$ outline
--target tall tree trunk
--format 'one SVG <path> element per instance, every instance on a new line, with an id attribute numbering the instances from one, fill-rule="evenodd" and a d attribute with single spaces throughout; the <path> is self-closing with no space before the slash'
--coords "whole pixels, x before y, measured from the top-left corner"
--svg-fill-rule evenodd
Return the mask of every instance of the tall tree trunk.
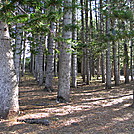
<path id="1" fill-rule="evenodd" d="M 22 24 L 18 23 L 16 27 L 16 33 L 15 46 L 16 46 L 15 49 L 14 60 L 15 64 L 15 68 L 18 82 L 20 81 L 20 74 L 21 70 L 20 72 L 21 66 L 20 67 L 21 63 L 21 56 L 22 42 L 22 37 L 21 36 L 22 32 L 21 28 Z"/>
<path id="2" fill-rule="evenodd" d="M 130 55 L 131 59 L 130 57 L 130 68 L 131 76 L 131 80 L 132 82 L 134 78 L 133 77 L 134 73 L 133 75 L 134 72 L 133 71 L 134 67 L 133 69 L 133 40 L 131 40 Z"/>
<path id="3" fill-rule="evenodd" d="M 23 47 L 23 51 L 22 60 L 22 71 L 21 75 L 24 76 L 25 72 L 25 65 L 26 59 L 25 61 L 26 55 L 25 56 L 26 48 L 26 40 L 24 38 L 22 42 Z"/>
<path id="4" fill-rule="evenodd" d="M 92 28 L 94 28 L 93 23 L 93 11 L 92 6 L 93 8 L 92 2 L 91 0 L 89 5 L 90 9 L 90 36 L 89 36 L 90 38 L 90 42 L 94 41 L 93 40 L 93 33 L 94 29 Z M 90 45 L 90 79 L 91 81 L 91 77 L 94 75 L 94 65 L 93 61 L 94 59 L 93 60 L 94 57 L 92 53 L 93 49 L 92 45 Z"/>
<path id="5" fill-rule="evenodd" d="M 120 43 L 118 41 L 118 69 L 119 81 L 120 83 Z"/>
<path id="6" fill-rule="evenodd" d="M 102 50 L 101 55 L 101 69 L 102 79 L 102 83 L 105 83 L 105 61 L 104 54 L 104 50 Z M 100 38 L 102 33 L 103 35 L 104 29 L 104 25 L 103 24 L 104 20 L 103 22 L 103 16 L 101 12 L 101 11 L 103 7 L 102 0 L 99 1 L 100 5 Z"/>
<path id="7" fill-rule="evenodd" d="M 35 61 L 34 65 L 35 63 L 34 74 L 33 72 L 35 79 L 36 77 L 36 81 L 39 82 L 39 61 L 38 56 L 39 46 L 37 46 L 35 52 L 36 50 L 37 54 L 35 54 L 35 59 L 34 63 Z M 37 36 L 36 37 L 37 39 Z"/>
<path id="8" fill-rule="evenodd" d="M 38 49 L 39 47 L 38 52 L 38 64 L 39 68 L 38 72 L 39 76 L 38 81 L 39 79 L 39 83 L 38 83 L 40 87 L 43 83 L 43 79 L 44 75 L 43 68 L 43 54 L 44 50 L 43 52 L 43 46 L 41 40 L 42 37 L 39 35 L 38 34 L 39 38 L 38 36 L 39 41 L 38 46 L 39 44 Z"/>
<path id="9" fill-rule="evenodd" d="M 124 63 L 124 73 L 125 79 L 125 83 L 129 83 L 129 61 L 128 50 L 126 42 L 124 44 L 124 58 L 125 56 Z"/>
<path id="10" fill-rule="evenodd" d="M 54 62 L 54 76 L 57 77 L 58 77 L 58 59 L 59 61 L 58 53 L 55 53 Z M 56 44 L 56 50 L 58 48 L 58 44 L 56 42 L 55 46 Z"/>
<path id="11" fill-rule="evenodd" d="M 110 41 L 107 41 L 107 45 L 106 56 L 106 89 L 110 89 L 111 87 L 111 62 L 110 55 L 111 49 L 111 45 Z M 110 18 L 107 18 L 106 23 L 106 33 L 107 37 L 109 37 L 110 29 Z M 107 9 L 110 14 L 110 7 L 107 8 Z M 109 4 L 110 0 L 107 0 L 107 4 Z"/>
<path id="12" fill-rule="evenodd" d="M 97 79 L 98 80 L 100 76 L 100 57 L 97 57 L 97 59 L 96 63 L 97 61 L 96 65 L 96 69 L 97 73 L 96 71 Z M 100 56 L 100 55 L 99 54 L 99 56 Z"/>
<path id="13" fill-rule="evenodd" d="M 102 79 L 102 83 L 105 83 L 105 67 L 104 56 L 104 52 L 102 52 L 101 55 L 101 67 Z"/>
<path id="14" fill-rule="evenodd" d="M 48 53 L 47 57 L 46 72 L 45 86 L 45 90 L 46 90 L 51 92 L 52 90 L 52 83 L 54 75 L 54 55 L 55 43 L 53 38 L 54 38 L 55 25 L 54 22 L 51 22 L 50 26 L 50 30 L 51 32 L 48 37 Z"/>
<path id="15" fill-rule="evenodd" d="M 59 64 L 59 74 L 58 91 L 58 95 L 57 99 L 59 102 L 66 101 L 70 101 L 70 79 L 71 63 L 71 54 L 67 51 L 70 51 L 71 47 L 71 44 L 67 42 L 66 41 L 67 40 L 72 39 L 72 33 L 69 29 L 65 29 L 65 27 L 63 29 L 63 37 L 65 40 L 61 45 L 60 51 Z M 68 25 L 72 24 L 72 13 L 70 8 L 67 8 L 71 6 L 72 2 L 72 0 L 64 0 L 64 11 L 63 22 L 63 26 L 68 26 Z"/>
<path id="16" fill-rule="evenodd" d="M 89 47 L 88 49 L 89 43 L 89 22 L 88 24 L 89 20 L 88 16 L 89 18 L 88 9 L 89 11 L 88 6 L 89 5 L 88 0 L 86 0 L 85 3 L 85 23 L 86 29 L 85 36 L 86 50 L 86 77 L 87 75 L 86 83 L 88 86 L 90 79 L 90 60 L 89 56 L 90 58 L 89 53 Z"/>
<path id="17" fill-rule="evenodd" d="M 85 43 L 85 38 L 84 35 L 85 37 L 84 26 L 85 26 L 84 21 L 84 4 L 83 0 L 80 0 L 81 8 L 81 26 L 82 24 L 81 29 L 81 39 L 83 46 Z M 81 69 L 81 73 L 83 81 L 84 83 L 86 80 L 86 50 L 87 49 L 83 48 L 83 53 L 82 62 L 81 67 L 82 65 Z"/>
<path id="18" fill-rule="evenodd" d="M 117 51 L 117 45 L 113 40 L 113 56 L 114 70 L 114 74 L 115 86 L 118 86 L 119 84 L 119 77 L 118 64 Z"/>
<path id="19" fill-rule="evenodd" d="M 77 87 L 77 56 L 76 52 L 73 52 L 72 57 L 72 74 L 71 72 L 72 76 L 72 87 Z M 76 25 L 76 19 L 77 15 L 76 17 L 77 12 L 75 6 L 75 5 L 77 1 L 78 0 L 73 0 L 72 3 L 73 8 L 72 15 L 73 16 L 72 20 L 72 24 L 75 25 Z M 72 40 L 75 44 L 77 40 L 77 29 L 75 29 L 77 28 L 73 29 L 72 34 Z"/>
<path id="20" fill-rule="evenodd" d="M 19 111 L 18 96 L 18 87 L 17 78 L 15 74 L 15 71 L 13 59 L 13 54 L 12 49 L 10 44 L 10 40 L 8 28 L 7 24 L 3 23 L 5 22 L 0 21 L 0 118 L 4 118 L 4 119 L 13 117 L 17 115 Z"/>
<path id="21" fill-rule="evenodd" d="M 31 71 L 33 75 L 35 71 L 35 56 L 32 52 L 31 54 L 31 61 L 30 63 L 31 67 Z"/>
<path id="22" fill-rule="evenodd" d="M 134 68 L 133 61 L 134 61 L 133 50 L 134 52 L 133 45 L 133 38 L 132 37 L 131 42 L 130 46 L 131 44 L 130 49 L 130 71 L 131 77 L 131 81 L 133 81 L 134 80 L 133 76 L 134 78 L 134 70 L 133 72 Z M 130 11 L 131 9 L 133 13 L 134 11 L 134 1 L 130 1 L 129 5 L 130 3 Z M 131 19 L 130 24 L 130 30 L 133 31 L 133 22 Z M 134 98 L 133 97 L 133 99 L 134 99 Z"/>

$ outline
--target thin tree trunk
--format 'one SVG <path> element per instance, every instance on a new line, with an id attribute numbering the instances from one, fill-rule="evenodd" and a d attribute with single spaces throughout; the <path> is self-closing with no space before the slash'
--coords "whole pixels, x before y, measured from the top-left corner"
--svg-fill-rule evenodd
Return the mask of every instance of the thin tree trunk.
<path id="1" fill-rule="evenodd" d="M 97 72 L 96 71 L 97 79 L 98 81 L 100 74 L 100 57 L 98 57 L 97 60 L 96 66 L 96 70 Z"/>
<path id="2" fill-rule="evenodd" d="M 101 55 L 101 69 L 102 79 L 102 83 L 105 83 L 105 63 L 104 50 L 102 50 Z M 102 0 L 99 1 L 100 5 L 100 37 L 102 33 L 103 35 L 104 29 L 103 31 L 104 28 L 103 23 L 104 21 L 103 20 L 103 16 L 101 12 L 101 11 L 103 7 Z"/>
<path id="3" fill-rule="evenodd" d="M 119 74 L 118 69 L 118 64 L 117 51 L 117 45 L 113 40 L 113 56 L 114 70 L 114 74 L 115 86 L 118 86 L 119 84 L 119 75 L 118 72 Z"/>
<path id="4" fill-rule="evenodd" d="M 25 63 L 26 61 L 25 60 L 26 56 L 25 58 L 26 54 L 25 56 L 26 46 L 26 40 L 24 39 L 22 43 L 23 43 L 23 53 L 22 57 L 23 55 L 22 60 L 22 71 L 21 75 L 24 76 L 25 72 Z"/>
<path id="5" fill-rule="evenodd" d="M 133 75 L 134 75 L 133 72 L 134 74 L 133 69 L 134 69 L 133 66 L 133 40 L 131 40 L 130 55 L 131 59 L 130 57 L 130 67 L 131 77 L 131 81 L 133 81 L 134 80 Z"/>
<path id="6" fill-rule="evenodd" d="M 43 71 L 43 54 L 44 50 L 43 52 L 43 46 L 41 41 L 40 40 L 41 40 L 41 36 L 39 34 L 38 40 L 39 38 L 39 40 L 38 46 L 39 45 L 38 49 L 39 47 L 38 52 L 38 63 L 39 71 L 38 69 L 39 79 L 38 77 L 39 83 L 38 83 L 40 87 L 43 83 L 44 72 Z"/>
<path id="7" fill-rule="evenodd" d="M 134 68 L 133 61 L 134 60 L 133 55 L 133 50 L 134 52 L 133 47 L 133 38 L 132 37 L 131 42 L 130 46 L 131 44 L 130 49 L 130 71 L 131 77 L 131 81 L 133 81 L 134 80 L 133 76 L 134 78 L 134 70 L 133 72 Z M 134 1 L 130 1 L 129 5 L 130 3 L 130 11 L 131 9 L 133 13 L 134 11 Z M 133 22 L 131 19 L 130 24 L 130 30 L 133 31 Z"/>
<path id="8" fill-rule="evenodd" d="M 22 24 L 18 23 L 20 24 L 17 24 L 16 28 L 16 32 L 17 36 L 16 34 L 15 47 L 16 45 L 15 49 L 14 60 L 15 64 L 15 68 L 18 82 L 20 81 L 20 73 L 21 65 L 20 67 L 21 59 L 21 55 L 22 43 L 21 45 L 22 39 L 21 40 L 22 36 L 21 38 L 22 31 L 21 28 Z"/>
<path id="9" fill-rule="evenodd" d="M 118 41 L 118 69 L 119 81 L 120 83 L 120 43 Z"/>
<path id="10" fill-rule="evenodd" d="M 88 49 L 89 41 L 89 22 L 88 24 L 89 20 L 88 16 L 89 18 L 88 9 L 89 11 L 88 6 L 89 5 L 88 0 L 86 0 L 85 3 L 85 21 L 86 31 L 85 36 L 86 50 L 86 77 L 87 75 L 86 83 L 88 86 L 90 79 L 90 68 L 89 63 L 90 65 L 89 52 L 89 47 Z"/>
<path id="11" fill-rule="evenodd" d="M 125 79 L 125 83 L 129 83 L 129 63 L 128 50 L 127 45 L 128 44 L 124 43 L 124 58 L 125 56 L 124 63 L 124 71 Z"/>
<path id="12" fill-rule="evenodd" d="M 73 52 L 72 55 L 72 74 L 71 72 L 72 76 L 72 87 L 77 87 L 77 56 L 76 52 Z M 73 0 L 72 3 L 73 8 L 72 15 L 73 16 L 72 20 L 72 24 L 75 25 L 76 25 L 77 11 L 75 7 L 75 5 L 77 1 L 78 0 Z M 75 29 L 77 28 L 73 29 L 72 34 L 72 40 L 75 44 L 77 41 L 77 29 Z"/>
<path id="13" fill-rule="evenodd" d="M 57 77 L 58 77 L 58 62 L 59 58 L 58 57 L 58 53 L 55 53 L 54 64 L 54 76 Z M 58 44 L 56 42 L 56 48 Z"/>
<path id="14" fill-rule="evenodd" d="M 52 88 L 52 83 L 54 75 L 54 55 L 55 43 L 53 38 L 54 34 L 55 26 L 54 22 L 51 22 L 50 26 L 50 30 L 51 32 L 48 37 L 48 51 L 47 60 L 46 73 L 45 86 L 45 90 L 50 91 L 50 93 L 53 89 Z"/>
<path id="15" fill-rule="evenodd" d="M 101 67 L 102 79 L 102 83 L 105 83 L 105 67 L 104 56 L 104 52 L 102 52 L 101 55 Z"/>
<path id="16" fill-rule="evenodd" d="M 81 26 L 82 24 L 81 29 L 81 39 L 83 46 L 85 43 L 85 38 L 84 35 L 85 37 L 84 27 L 85 23 L 84 25 L 84 4 L 83 0 L 80 0 L 81 6 Z M 81 67 L 82 65 L 81 69 L 81 73 L 83 81 L 84 83 L 86 80 L 86 50 L 87 49 L 83 48 L 83 53 L 82 62 Z"/>
<path id="17" fill-rule="evenodd" d="M 110 56 L 111 48 L 111 44 L 109 40 L 107 43 L 106 58 L 106 89 L 110 89 L 111 87 L 111 61 Z M 110 18 L 107 18 L 106 23 L 106 34 L 108 38 L 110 31 Z M 109 4 L 110 0 L 107 0 L 107 4 Z M 107 8 L 109 13 L 111 12 L 109 11 L 110 7 Z"/>

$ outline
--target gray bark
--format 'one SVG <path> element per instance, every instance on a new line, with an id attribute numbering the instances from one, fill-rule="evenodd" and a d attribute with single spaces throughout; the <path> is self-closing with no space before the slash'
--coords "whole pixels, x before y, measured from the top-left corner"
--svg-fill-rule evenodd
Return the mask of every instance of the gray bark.
<path id="1" fill-rule="evenodd" d="M 119 80 L 120 82 L 120 42 L 118 42 L 118 70 Z"/>
<path id="2" fill-rule="evenodd" d="M 48 53 L 46 61 L 47 59 L 46 63 L 47 61 L 46 68 L 46 73 L 45 86 L 45 90 L 51 91 L 52 89 L 52 83 L 54 75 L 54 53 L 55 49 L 54 51 L 55 47 L 55 43 L 53 38 L 54 38 L 55 25 L 53 21 L 52 23 L 51 21 L 50 28 L 51 33 L 49 33 L 48 40 Z"/>
<path id="3" fill-rule="evenodd" d="M 13 54 L 12 49 L 10 43 L 10 38 L 8 30 L 8 26 L 4 23 L 1 20 L 0 22 L 0 118 L 4 118 L 4 119 L 13 117 L 17 115 L 19 111 L 18 96 L 18 87 L 17 78 L 15 72 L 13 57 Z"/>
<path id="4" fill-rule="evenodd" d="M 15 49 L 14 60 L 15 64 L 15 68 L 18 82 L 20 81 L 20 76 L 21 68 L 20 64 L 21 66 L 21 56 L 22 42 L 21 44 L 22 39 L 21 35 L 22 31 L 21 28 L 22 24 L 18 23 L 16 27 L 16 33 L 15 46 L 16 46 Z"/>
<path id="5" fill-rule="evenodd" d="M 73 52 L 72 57 L 72 87 L 77 87 L 77 56 L 76 52 Z M 77 18 L 76 14 L 77 16 L 77 11 L 75 7 L 73 10 L 73 12 L 72 16 L 73 16 L 72 20 L 72 24 L 75 25 L 76 25 L 76 16 Z M 73 29 L 72 34 L 72 39 L 75 44 L 77 40 L 77 29 Z M 76 0 L 74 0 L 73 3 L 73 8 L 76 3 Z"/>
<path id="6" fill-rule="evenodd" d="M 105 83 L 105 63 L 104 50 L 102 50 L 101 55 L 101 69 L 102 79 L 102 83 Z M 103 7 L 102 0 L 99 0 L 100 6 L 100 37 L 102 33 L 103 35 L 104 29 L 104 24 L 103 26 L 104 21 L 103 20 L 103 16 L 101 12 L 101 11 Z"/>
<path id="7" fill-rule="evenodd" d="M 97 61 L 96 66 L 96 70 L 97 72 L 96 71 L 97 79 L 98 81 L 100 74 L 100 57 L 98 57 L 96 63 Z M 100 55 L 99 54 L 99 56 L 100 56 Z"/>
<path id="8" fill-rule="evenodd" d="M 22 60 L 22 76 L 24 76 L 25 72 L 25 64 L 26 60 L 25 62 L 26 54 L 25 56 L 26 44 L 25 45 L 26 41 L 25 38 L 22 43 L 23 43 L 23 53 L 22 57 L 23 55 Z"/>
<path id="9" fill-rule="evenodd" d="M 117 45 L 113 40 L 113 55 L 114 69 L 114 74 L 115 86 L 118 86 L 119 84 L 119 77 L 118 64 L 117 51 Z"/>
<path id="10" fill-rule="evenodd" d="M 43 46 L 41 41 L 39 40 L 41 40 L 41 36 L 38 37 L 39 41 L 39 42 L 38 46 L 39 44 L 38 51 L 38 64 L 39 70 L 38 71 L 39 79 L 38 77 L 39 83 L 38 83 L 40 87 L 43 83 L 44 72 L 43 71 L 43 54 L 44 50 L 43 52 Z"/>
<path id="11" fill-rule="evenodd" d="M 60 47 L 60 51 L 59 64 L 59 77 L 58 90 L 58 94 L 57 101 L 58 99 L 58 98 L 62 98 L 62 100 L 64 100 L 68 102 L 69 100 L 70 102 L 70 79 L 71 63 L 71 54 L 67 51 L 70 51 L 71 47 L 71 45 L 68 41 L 67 43 L 66 40 L 71 39 L 72 39 L 72 32 L 70 30 L 64 29 L 63 30 L 63 37 L 65 40 L 66 41 L 62 43 Z M 64 3 L 64 11 L 63 22 L 63 26 L 68 26 L 66 25 L 72 24 L 72 13 L 70 8 L 67 7 L 72 5 L 72 0 L 65 0 Z"/>
<path id="12" fill-rule="evenodd" d="M 106 89 L 110 89 L 111 87 L 111 61 L 110 56 L 111 48 L 111 44 L 109 40 L 107 43 L 106 58 Z M 107 18 L 106 23 L 106 32 L 107 38 L 108 38 L 110 31 L 110 18 Z M 109 13 L 111 12 L 109 11 L 110 7 L 107 8 Z M 110 1 L 111 0 L 107 0 L 108 5 Z"/>
<path id="13" fill-rule="evenodd" d="M 101 67 L 102 79 L 102 83 L 105 83 L 105 62 L 104 58 L 105 60 L 104 56 L 104 52 L 102 52 L 101 55 Z"/>
<path id="14" fill-rule="evenodd" d="M 131 77 L 131 81 L 133 81 L 133 68 L 134 70 L 133 65 L 133 40 L 131 40 L 130 55 L 131 59 L 130 57 L 130 67 Z"/>
<path id="15" fill-rule="evenodd" d="M 126 42 L 124 44 L 124 58 L 125 56 L 124 63 L 124 71 L 125 83 L 129 83 L 129 61 L 128 50 Z"/>
<path id="16" fill-rule="evenodd" d="M 90 56 L 89 51 L 89 47 L 88 49 L 89 41 L 89 19 L 88 8 L 88 4 L 89 6 L 88 0 L 86 0 L 85 3 L 86 8 L 85 9 L 85 19 L 86 31 L 85 38 L 85 42 L 87 46 L 86 47 L 86 74 L 87 76 L 86 83 L 88 86 L 90 79 L 90 68 L 89 63 L 90 65 L 90 61 L 89 56 L 90 58 L 89 54 Z"/>
<path id="17" fill-rule="evenodd" d="M 85 38 L 84 25 L 85 25 L 84 22 L 84 5 L 82 4 L 84 4 L 83 0 L 80 0 L 81 6 L 81 26 L 82 24 L 81 29 L 81 39 L 83 46 L 85 43 Z M 84 83 L 86 80 L 86 50 L 87 49 L 83 48 L 83 54 L 81 68 L 81 73 L 83 81 Z"/>

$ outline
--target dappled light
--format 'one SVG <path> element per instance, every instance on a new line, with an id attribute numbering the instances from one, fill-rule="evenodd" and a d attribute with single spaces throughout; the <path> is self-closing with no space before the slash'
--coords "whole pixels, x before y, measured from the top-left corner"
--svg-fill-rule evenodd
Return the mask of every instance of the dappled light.
<path id="1" fill-rule="evenodd" d="M 117 132 L 124 133 L 128 133 L 129 131 L 133 131 L 133 127 L 134 127 L 132 122 L 134 121 L 133 115 L 134 115 L 133 109 L 129 107 L 132 102 L 132 93 L 133 83 L 125 85 L 121 84 L 121 87 L 114 87 L 110 90 L 106 90 L 103 84 L 98 83 L 89 85 L 90 86 L 81 86 L 76 89 L 72 88 L 71 91 L 71 102 L 67 103 L 56 103 L 57 92 L 57 88 L 54 89 L 54 92 L 47 92 L 43 91 L 43 87 L 38 87 L 35 81 L 31 76 L 30 78 L 26 75 L 22 80 L 20 87 L 20 115 L 16 119 L 8 121 L 1 120 L 1 125 L 0 129 L 5 133 L 9 132 L 20 133 L 36 133 L 44 133 L 61 134 L 67 134 L 71 133 L 75 134 L 86 133 L 110 133 L 112 134 Z M 23 122 L 16 121 L 24 119 L 45 119 L 49 121 L 51 125 L 47 126 L 37 124 L 30 124 Z M 56 88 L 57 81 L 54 81 L 54 85 Z"/>

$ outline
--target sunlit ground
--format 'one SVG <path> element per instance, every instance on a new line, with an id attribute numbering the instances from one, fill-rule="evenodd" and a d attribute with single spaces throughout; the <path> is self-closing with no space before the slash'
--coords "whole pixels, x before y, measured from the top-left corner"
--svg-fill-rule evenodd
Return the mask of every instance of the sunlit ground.
<path id="1" fill-rule="evenodd" d="M 1 121 L 0 130 L 1 134 L 11 133 L 20 134 L 26 133 L 27 134 L 86 134 L 134 134 L 134 112 L 133 108 L 128 107 L 132 104 L 132 91 L 134 87 L 134 83 L 128 84 L 127 85 L 121 84 L 121 86 L 115 87 L 113 86 L 111 90 L 106 90 L 103 83 L 102 85 L 99 80 L 93 80 L 89 86 L 81 84 L 81 80 L 79 78 L 79 85 L 77 89 L 71 88 L 71 103 L 56 103 L 57 89 L 57 77 L 54 83 L 54 92 L 51 93 L 43 91 L 43 87 L 38 87 L 34 79 L 30 76 L 25 76 L 20 86 L 20 114 L 18 119 L 37 118 L 46 119 L 50 121 L 50 126 L 45 126 L 38 124 L 29 124 L 21 122 L 17 122 L 16 119 L 9 121 L 4 121 L 6 120 Z"/>

